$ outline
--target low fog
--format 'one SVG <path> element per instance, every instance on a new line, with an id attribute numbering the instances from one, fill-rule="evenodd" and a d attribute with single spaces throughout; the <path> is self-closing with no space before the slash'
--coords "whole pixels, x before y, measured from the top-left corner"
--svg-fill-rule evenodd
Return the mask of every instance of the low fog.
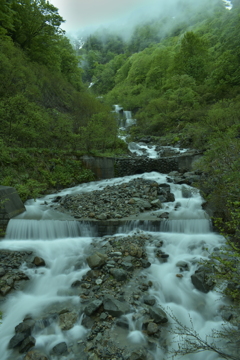
<path id="1" fill-rule="evenodd" d="M 62 27 L 70 38 L 83 38 L 98 30 L 110 30 L 121 35 L 125 38 L 130 37 L 134 28 L 138 24 L 145 23 L 153 19 L 167 17 L 171 18 L 176 22 L 188 21 L 189 14 L 195 12 L 200 12 L 203 8 L 211 12 L 213 6 L 216 2 L 223 3 L 223 6 L 231 6 L 230 1 L 226 0 L 114 0 L 87 0 L 51 0 L 50 2 L 59 9 L 59 14 L 66 20 Z"/>

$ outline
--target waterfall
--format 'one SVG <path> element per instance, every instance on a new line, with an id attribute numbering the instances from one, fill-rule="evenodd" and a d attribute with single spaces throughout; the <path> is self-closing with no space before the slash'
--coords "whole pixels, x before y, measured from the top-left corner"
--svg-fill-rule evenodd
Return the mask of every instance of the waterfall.
<path id="1" fill-rule="evenodd" d="M 49 195 L 43 199 L 39 199 L 35 202 L 28 202 L 26 214 L 10 221 L 5 238 L 0 243 L 0 250 L 23 251 L 44 259 L 46 266 L 37 268 L 24 263 L 20 269 L 30 278 L 25 289 L 12 291 L 1 304 L 0 308 L 3 313 L 3 319 L 0 328 L 0 346 L 1 360 L 22 360 L 23 356 L 16 351 L 8 348 L 9 340 L 14 336 L 14 328 L 25 318 L 31 317 L 38 320 L 33 333 L 36 340 L 35 347 L 46 352 L 50 356 L 52 348 L 63 341 L 70 347 L 81 342 L 89 331 L 82 325 L 82 318 L 79 314 L 72 329 L 65 331 L 61 330 L 54 316 L 67 308 L 78 314 L 82 312 L 84 303 L 71 285 L 76 281 L 80 281 L 89 269 L 86 259 L 89 254 L 93 237 L 98 236 L 89 223 L 68 219 L 64 221 L 62 217 L 53 210 L 49 213 L 53 196 Z M 209 254 L 224 243 L 223 237 L 211 231 L 211 223 L 201 206 L 203 201 L 198 191 L 192 191 L 191 198 L 184 198 L 181 185 L 168 184 L 175 196 L 175 202 L 164 204 L 160 212 L 169 211 L 169 219 L 161 220 L 156 217 L 156 221 L 134 220 L 119 228 L 117 232 L 112 237 L 127 236 L 132 233 L 143 233 L 150 234 L 154 240 L 151 244 L 146 242 L 148 260 L 152 265 L 142 273 L 153 285 L 148 292 L 162 308 L 170 310 L 184 325 L 189 326 L 192 322 L 196 331 L 204 338 L 211 333 L 211 328 L 220 328 L 222 321 L 219 315 L 219 309 L 223 302 L 218 299 L 217 293 L 210 291 L 206 294 L 199 291 L 192 285 L 191 276 L 198 267 L 198 261 L 207 259 Z M 145 334 L 142 330 L 143 316 L 138 316 L 135 321 L 132 314 L 127 314 L 128 330 L 126 341 L 136 345 L 148 344 Z M 119 179 L 114 179 L 86 184 L 70 189 L 64 190 L 55 196 L 62 196 L 67 193 L 85 192 L 111 185 L 127 182 L 137 177 L 137 175 Z M 207 352 L 184 357 L 185 360 L 213 360 L 219 357 L 213 353 Z M 161 184 L 167 181 L 167 175 L 154 173 L 140 175 L 146 179 L 153 180 Z M 151 353 L 155 360 L 161 360 L 165 358 L 164 349 L 157 347 Z M 167 343 L 175 344 L 173 340 L 174 335 L 166 334 L 164 326 L 162 331 Z M 47 328 L 41 325 L 45 317 L 50 324 Z M 160 241 L 162 254 L 166 254 L 165 259 L 158 255 Z M 99 243 L 104 245 L 105 238 L 95 238 Z M 67 360 L 76 359 L 73 355 L 69 354 Z M 187 266 L 181 270 L 182 263 Z M 175 356 L 175 360 L 184 359 Z M 135 308 L 135 314 L 139 311 Z"/>

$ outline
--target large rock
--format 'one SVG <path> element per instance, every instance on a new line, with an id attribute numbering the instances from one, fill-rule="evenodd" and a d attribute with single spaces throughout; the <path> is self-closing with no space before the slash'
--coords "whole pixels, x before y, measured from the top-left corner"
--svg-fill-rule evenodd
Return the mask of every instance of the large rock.
<path id="1" fill-rule="evenodd" d="M 14 335 L 10 340 L 9 344 L 9 348 L 12 349 L 21 345 L 23 342 L 23 341 L 29 336 L 25 334 L 27 333 L 18 333 Z"/>
<path id="2" fill-rule="evenodd" d="M 147 209 L 151 209 L 152 205 L 149 202 L 149 201 L 139 198 L 133 198 L 135 201 L 136 205 L 142 208 Z"/>
<path id="3" fill-rule="evenodd" d="M 15 332 L 18 333 L 25 333 L 27 335 L 31 335 L 31 332 L 35 324 L 35 321 L 31 319 L 28 319 L 24 321 L 19 324 L 15 327 Z"/>
<path id="4" fill-rule="evenodd" d="M 94 300 L 92 301 L 88 304 L 85 306 L 84 311 L 86 315 L 90 316 L 94 314 L 99 308 L 102 304 L 102 301 L 100 300 Z"/>
<path id="5" fill-rule="evenodd" d="M 110 295 L 106 295 L 103 300 L 103 304 L 104 310 L 108 312 L 111 315 L 115 317 L 118 317 L 125 314 L 130 312 L 130 306 L 125 302 L 121 302 Z"/>
<path id="6" fill-rule="evenodd" d="M 195 272 L 191 277 L 192 282 L 196 289 L 202 292 L 207 293 L 211 290 L 212 290 L 214 286 L 214 282 L 209 278 L 209 270 L 204 267 L 200 267 L 199 269 L 195 271 Z"/>
<path id="7" fill-rule="evenodd" d="M 152 307 L 149 309 L 149 313 L 152 319 L 158 324 L 162 324 L 168 322 L 168 319 L 166 314 L 161 308 L 157 307 Z"/>
<path id="8" fill-rule="evenodd" d="M 63 330 L 68 330 L 72 328 L 76 322 L 77 320 L 77 314 L 73 312 L 68 312 L 61 314 L 59 317 L 59 327 Z"/>
<path id="9" fill-rule="evenodd" d="M 21 353 L 25 353 L 33 347 L 35 346 L 36 341 L 34 337 L 30 336 L 28 336 L 23 342 L 20 347 L 19 352 Z"/>
<path id="10" fill-rule="evenodd" d="M 111 276 L 112 274 L 114 278 L 118 281 L 124 281 L 126 280 L 128 275 L 127 271 L 126 271 L 122 269 L 116 269 L 114 268 L 110 270 Z"/>
<path id="11" fill-rule="evenodd" d="M 52 352 L 55 355 L 59 356 L 64 355 L 68 355 L 68 351 L 67 344 L 64 342 L 62 342 L 53 347 Z"/>
<path id="12" fill-rule="evenodd" d="M 95 269 L 96 268 L 101 267 L 106 264 L 107 256 L 98 252 L 90 256 L 86 259 L 88 264 L 91 269 Z"/>

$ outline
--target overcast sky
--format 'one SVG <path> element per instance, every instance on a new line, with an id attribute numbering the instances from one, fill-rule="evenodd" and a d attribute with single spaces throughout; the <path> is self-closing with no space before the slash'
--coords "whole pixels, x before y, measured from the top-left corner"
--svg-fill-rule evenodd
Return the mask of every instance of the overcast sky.
<path id="1" fill-rule="evenodd" d="M 169 0 L 49 0 L 53 5 L 59 9 L 59 13 L 66 21 L 61 27 L 67 31 L 75 31 L 90 26 L 95 26 L 108 23 L 120 22 L 121 19 L 134 18 L 135 15 L 139 14 L 146 15 L 148 12 L 153 11 L 153 7 L 155 8 L 160 6 L 160 3 L 165 4 L 169 3 Z"/>

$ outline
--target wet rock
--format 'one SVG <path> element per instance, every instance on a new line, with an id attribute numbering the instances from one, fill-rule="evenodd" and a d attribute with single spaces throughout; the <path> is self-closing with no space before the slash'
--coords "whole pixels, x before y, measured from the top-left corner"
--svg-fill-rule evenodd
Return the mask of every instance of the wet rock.
<path id="1" fill-rule="evenodd" d="M 142 249 L 136 244 L 129 244 L 126 250 L 127 250 L 130 255 L 134 257 L 141 258 L 143 253 Z"/>
<path id="2" fill-rule="evenodd" d="M 36 341 L 34 337 L 30 336 L 28 336 L 23 342 L 20 347 L 19 351 L 20 353 L 24 353 L 28 351 L 33 347 L 35 346 Z"/>
<path id="3" fill-rule="evenodd" d="M 160 208 L 162 207 L 161 203 L 159 199 L 154 199 L 156 200 L 151 201 L 151 204 L 153 207 Z"/>
<path id="4" fill-rule="evenodd" d="M 144 259 L 142 259 L 141 262 L 143 268 L 148 268 L 152 265 L 151 264 L 148 260 Z"/>
<path id="5" fill-rule="evenodd" d="M 189 271 L 189 264 L 187 262 L 183 261 L 178 261 L 176 265 L 178 268 L 179 266 L 180 271 Z"/>
<path id="6" fill-rule="evenodd" d="M 151 317 L 157 324 L 161 324 L 169 322 L 166 314 L 161 308 L 157 307 L 152 307 L 149 309 L 149 313 Z"/>
<path id="7" fill-rule="evenodd" d="M 101 267 L 106 263 L 107 257 L 106 255 L 99 253 L 95 253 L 95 254 L 90 256 L 86 259 L 88 264 L 91 269 L 95 269 L 96 268 Z"/>
<path id="8" fill-rule="evenodd" d="M 31 319 L 26 319 L 28 320 L 25 320 L 19 324 L 15 327 L 15 332 L 18 333 L 25 333 L 27 335 L 31 335 L 32 329 L 34 328 L 35 322 L 35 321 Z"/>
<path id="9" fill-rule="evenodd" d="M 53 355 L 58 355 L 56 356 L 64 355 L 68 355 L 68 351 L 67 344 L 64 342 L 62 342 L 53 347 L 52 352 Z"/>
<path id="10" fill-rule="evenodd" d="M 103 213 L 101 214 L 99 214 L 96 218 L 99 220 L 107 220 L 108 217 L 107 214 Z"/>
<path id="11" fill-rule="evenodd" d="M 128 271 L 132 271 L 134 268 L 133 264 L 130 262 L 125 261 L 121 263 L 121 264 L 123 268 L 124 269 Z"/>
<path id="12" fill-rule="evenodd" d="M 207 275 L 208 270 L 204 270 L 206 269 L 204 267 L 200 267 L 192 276 L 191 274 L 191 280 L 196 289 L 202 292 L 207 293 L 211 290 L 212 290 L 214 286 L 214 282 L 210 279 L 208 273 Z"/>
<path id="13" fill-rule="evenodd" d="M 109 271 L 111 275 L 113 275 L 114 278 L 118 281 L 125 281 L 127 279 L 128 275 L 128 274 L 125 270 L 121 269 L 116 269 L 112 268 L 114 269 L 110 269 L 110 271 Z"/>
<path id="14" fill-rule="evenodd" d="M 36 256 L 33 261 L 33 264 L 38 267 L 45 266 L 45 262 L 44 259 L 43 259 L 40 257 Z"/>
<path id="15" fill-rule="evenodd" d="M 148 326 L 147 327 L 147 334 L 151 336 L 152 335 L 156 334 L 159 330 L 159 326 L 155 323 L 153 322 L 149 322 Z"/>
<path id="16" fill-rule="evenodd" d="M 102 305 L 102 301 L 100 300 L 94 300 L 92 301 L 88 304 L 86 305 L 84 309 L 84 313 L 89 316 L 93 315 L 100 307 Z"/>
<path id="17" fill-rule="evenodd" d="M 83 285 L 82 282 L 83 281 L 77 280 L 75 281 L 71 284 L 71 287 L 77 287 Z"/>
<path id="18" fill-rule="evenodd" d="M 6 272 L 4 268 L 2 267 L 0 267 L 0 277 L 4 276 Z"/>
<path id="19" fill-rule="evenodd" d="M 143 302 L 148 305 L 152 306 L 155 305 L 156 301 L 155 297 L 148 295 L 147 295 L 143 297 Z"/>
<path id="20" fill-rule="evenodd" d="M 94 321 L 91 317 L 87 316 L 85 316 L 82 320 L 82 324 L 85 328 L 90 329 L 91 329 L 94 323 Z"/>
<path id="21" fill-rule="evenodd" d="M 191 198 L 192 196 L 192 190 L 186 186 L 183 185 L 182 188 L 182 196 L 185 198 Z"/>
<path id="22" fill-rule="evenodd" d="M 1 287 L 0 290 L 1 295 L 5 296 L 6 295 L 11 291 L 11 286 L 6 285 L 6 286 Z"/>
<path id="23" fill-rule="evenodd" d="M 73 312 L 68 312 L 61 314 L 59 317 L 59 327 L 63 330 L 68 330 L 72 328 L 76 322 L 77 320 L 77 314 Z"/>
<path id="24" fill-rule="evenodd" d="M 130 312 L 130 306 L 125 302 L 121 302 L 110 295 L 106 295 L 103 300 L 103 304 L 104 310 L 108 312 L 111 315 L 115 317 L 118 317 L 127 313 Z"/>
<path id="25" fill-rule="evenodd" d="M 167 195 L 166 202 L 174 202 L 175 201 L 175 197 L 173 193 L 168 193 Z"/>
<path id="26" fill-rule="evenodd" d="M 160 214 L 159 213 L 158 218 L 168 218 L 169 217 L 169 213 L 167 212 L 165 212 Z"/>
<path id="27" fill-rule="evenodd" d="M 14 335 L 10 340 L 9 344 L 9 348 L 12 349 L 17 347 L 21 345 L 23 342 L 23 341 L 29 336 L 25 334 L 27 333 L 18 333 Z"/>
<path id="28" fill-rule="evenodd" d="M 151 209 L 152 206 L 150 205 L 152 204 L 148 203 L 150 202 L 139 198 L 134 198 L 136 205 L 144 209 Z"/>

